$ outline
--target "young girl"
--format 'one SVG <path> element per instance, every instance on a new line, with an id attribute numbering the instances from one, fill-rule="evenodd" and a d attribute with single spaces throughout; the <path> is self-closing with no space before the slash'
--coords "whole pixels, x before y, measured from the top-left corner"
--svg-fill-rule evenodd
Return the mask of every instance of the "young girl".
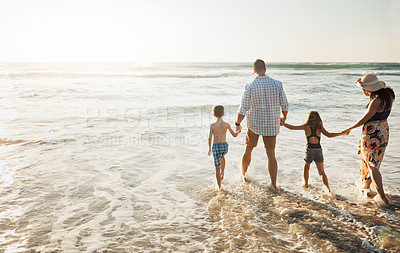
<path id="1" fill-rule="evenodd" d="M 307 140 L 306 150 L 304 160 L 305 160 L 304 169 L 304 187 L 308 188 L 308 184 L 310 164 L 315 161 L 319 174 L 322 179 L 323 183 L 326 187 L 329 192 L 331 192 L 328 182 L 328 179 L 324 171 L 323 155 L 321 146 L 320 141 L 321 133 L 330 138 L 335 137 L 346 134 L 346 132 L 336 133 L 331 133 L 325 130 L 320 116 L 317 111 L 310 111 L 304 124 L 299 126 L 295 126 L 285 123 L 280 124 L 287 128 L 293 130 L 304 130 Z"/>

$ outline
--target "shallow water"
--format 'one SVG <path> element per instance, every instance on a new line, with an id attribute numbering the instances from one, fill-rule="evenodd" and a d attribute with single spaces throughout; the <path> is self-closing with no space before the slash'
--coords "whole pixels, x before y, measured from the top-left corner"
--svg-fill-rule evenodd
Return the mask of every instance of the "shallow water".
<path id="1" fill-rule="evenodd" d="M 279 191 L 269 189 L 265 150 L 260 146 L 255 149 L 249 171 L 250 183 L 242 183 L 239 179 L 241 156 L 244 149 L 244 134 L 228 138 L 229 146 L 223 192 L 215 190 L 213 161 L 207 154 L 208 125 L 213 121 L 210 111 L 213 104 L 223 104 L 226 110 L 225 120 L 233 125 L 244 85 L 252 81 L 251 63 L 170 64 L 138 65 L 126 63 L 104 64 L 36 64 L 0 63 L 0 142 L 0 200 L 0 250 L 6 252 L 38 251 L 43 252 L 243 252 L 398 252 L 400 248 L 400 184 L 400 159 L 398 155 L 400 136 L 398 103 L 396 99 L 390 118 L 390 140 L 381 169 L 385 189 L 394 204 L 391 208 L 382 208 L 359 193 L 359 157 L 356 153 L 360 129 L 353 130 L 350 135 L 330 139 L 322 137 L 326 171 L 334 196 L 330 196 L 320 190 L 322 185 L 313 164 L 310 173 L 311 190 L 301 188 L 305 138 L 303 132 L 281 129 L 276 150 L 279 167 L 278 179 Z M 318 110 L 328 131 L 340 131 L 354 123 L 363 113 L 368 100 L 353 83 L 358 77 L 369 72 L 377 73 L 398 93 L 400 77 L 400 64 L 270 64 L 267 74 L 282 81 L 290 104 L 288 123 L 302 124 L 309 110 Z"/>

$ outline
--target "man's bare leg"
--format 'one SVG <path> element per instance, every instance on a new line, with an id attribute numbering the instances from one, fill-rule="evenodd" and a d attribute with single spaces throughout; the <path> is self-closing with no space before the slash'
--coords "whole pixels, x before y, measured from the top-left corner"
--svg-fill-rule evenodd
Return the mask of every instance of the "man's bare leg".
<path id="1" fill-rule="evenodd" d="M 224 176 L 225 162 L 226 164 L 225 160 L 225 156 L 223 156 L 221 162 L 220 174 L 221 182 L 224 178 Z"/>
<path id="2" fill-rule="evenodd" d="M 271 186 L 276 189 L 277 189 L 276 180 L 277 182 L 277 172 L 278 166 L 277 161 L 275 155 L 275 149 L 266 149 L 266 151 L 268 159 L 268 168 L 270 176 L 271 182 Z"/>
<path id="3" fill-rule="evenodd" d="M 251 162 L 251 154 L 254 147 L 246 146 L 245 152 L 242 159 L 242 179 L 245 181 L 247 181 L 245 176 L 248 169 L 249 165 Z"/>

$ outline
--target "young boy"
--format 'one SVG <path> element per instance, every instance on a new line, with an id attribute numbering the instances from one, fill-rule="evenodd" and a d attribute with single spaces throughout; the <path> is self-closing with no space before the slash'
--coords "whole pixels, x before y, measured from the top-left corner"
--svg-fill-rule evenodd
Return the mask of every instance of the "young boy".
<path id="1" fill-rule="evenodd" d="M 216 173 L 216 177 L 218 188 L 221 189 L 221 182 L 224 178 L 225 160 L 225 156 L 228 151 L 228 144 L 226 141 L 226 133 L 228 129 L 234 138 L 241 132 L 241 128 L 236 132 L 233 131 L 229 123 L 223 121 L 222 117 L 224 116 L 224 107 L 220 105 L 215 105 L 213 108 L 213 114 L 216 118 L 216 122 L 211 124 L 210 127 L 209 137 L 208 141 L 209 147 L 208 155 L 211 156 L 211 151 L 214 158 L 214 162 Z M 211 147 L 212 140 L 214 138 L 212 148 Z"/>

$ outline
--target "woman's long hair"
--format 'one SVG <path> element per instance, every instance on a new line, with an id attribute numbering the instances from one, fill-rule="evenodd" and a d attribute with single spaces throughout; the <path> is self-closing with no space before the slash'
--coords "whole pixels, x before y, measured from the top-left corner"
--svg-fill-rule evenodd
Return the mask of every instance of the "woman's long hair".
<path id="1" fill-rule="evenodd" d="M 372 99 L 378 97 L 380 98 L 381 102 L 378 108 L 378 110 L 384 109 L 384 111 L 389 110 L 392 106 L 393 101 L 395 98 L 395 94 L 392 88 L 388 87 L 386 87 L 374 92 L 371 92 L 370 97 Z M 366 109 L 369 105 L 369 102 L 366 107 Z"/>
<path id="2" fill-rule="evenodd" d="M 316 111 L 310 111 L 307 117 L 306 122 L 302 125 L 306 126 L 307 125 L 311 127 L 313 129 L 321 129 L 323 126 L 322 120 L 318 112 Z"/>

